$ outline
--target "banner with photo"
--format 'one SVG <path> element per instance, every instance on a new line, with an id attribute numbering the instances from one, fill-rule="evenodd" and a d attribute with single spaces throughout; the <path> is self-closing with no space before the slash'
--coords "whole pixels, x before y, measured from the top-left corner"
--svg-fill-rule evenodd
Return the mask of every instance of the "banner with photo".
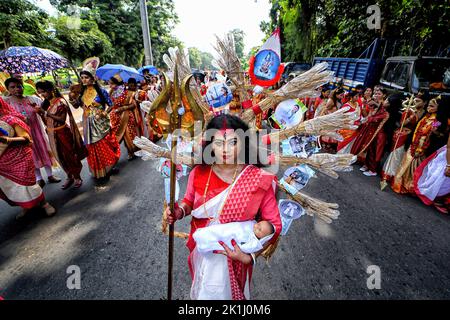
<path id="1" fill-rule="evenodd" d="M 252 84 L 264 87 L 269 87 L 275 85 L 279 80 L 284 70 L 284 66 L 281 62 L 281 54 L 280 31 L 278 27 L 263 45 L 255 56 L 251 57 L 249 64 L 249 73 Z"/>

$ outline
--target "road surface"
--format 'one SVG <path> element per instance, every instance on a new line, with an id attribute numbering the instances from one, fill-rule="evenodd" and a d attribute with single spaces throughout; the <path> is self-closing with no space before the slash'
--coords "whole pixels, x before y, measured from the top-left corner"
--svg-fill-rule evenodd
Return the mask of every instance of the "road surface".
<path id="1" fill-rule="evenodd" d="M 95 187 L 89 175 L 86 162 L 83 171 L 84 186 L 79 190 L 61 191 L 60 185 L 46 185 L 45 190 L 48 200 L 58 208 L 57 216 L 48 219 L 40 212 L 33 212 L 22 221 L 14 220 L 20 209 L 7 206 L 5 202 L 0 202 L 0 296 L 6 299 L 160 299 L 166 297 L 167 237 L 160 232 L 160 226 L 163 197 L 163 180 L 155 169 L 156 163 L 137 160 L 128 162 L 123 151 L 119 175 L 112 177 L 107 187 Z M 259 258 L 254 274 L 252 292 L 252 299 L 450 299 L 450 218 L 421 203 L 418 199 L 397 195 L 390 191 L 380 191 L 378 178 L 366 178 L 356 167 L 354 172 L 341 174 L 340 180 L 334 180 L 322 175 L 310 181 L 304 192 L 327 201 L 340 203 L 341 217 L 330 226 L 307 216 L 295 221 L 268 264 Z M 189 299 L 190 278 L 186 261 L 188 252 L 182 240 L 175 239 L 174 280 L 174 299 Z M 67 289 L 67 267 L 77 265 L 81 272 L 81 290 Z M 369 290 L 367 284 L 369 266 L 379 266 L 381 274 L 381 289 Z M 177 224 L 177 230 L 188 231 L 187 221 Z"/>

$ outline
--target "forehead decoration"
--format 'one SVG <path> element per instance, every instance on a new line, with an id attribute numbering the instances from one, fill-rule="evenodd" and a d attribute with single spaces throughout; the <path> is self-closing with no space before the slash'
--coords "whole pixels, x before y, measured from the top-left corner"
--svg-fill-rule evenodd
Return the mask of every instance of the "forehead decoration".
<path id="1" fill-rule="evenodd" d="M 234 130 L 232 129 L 228 129 L 227 127 L 227 123 L 225 117 L 222 122 L 222 127 L 219 131 L 223 136 L 223 137 L 226 141 L 227 135 L 228 135 L 234 132 Z"/>

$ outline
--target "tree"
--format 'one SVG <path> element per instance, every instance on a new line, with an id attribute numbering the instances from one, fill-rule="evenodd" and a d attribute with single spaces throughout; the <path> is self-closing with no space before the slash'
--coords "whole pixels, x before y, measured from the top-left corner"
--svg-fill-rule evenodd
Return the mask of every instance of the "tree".
<path id="1" fill-rule="evenodd" d="M 358 2 L 347 0 L 334 1 L 330 0 L 271 0 L 270 21 L 261 23 L 260 27 L 268 36 L 278 25 L 281 29 L 282 51 L 282 57 L 284 61 L 293 61 L 310 60 L 315 56 L 331 56 L 358 57 L 372 42 L 376 38 L 382 38 L 390 40 L 390 44 L 395 43 L 395 52 L 387 50 L 388 53 L 399 55 L 433 55 L 448 50 L 450 34 L 448 22 L 450 18 L 450 7 L 447 0 L 428 1 L 420 0 L 378 0 L 377 4 L 381 10 L 383 22 L 382 30 L 369 30 L 367 26 L 367 8 L 374 3 L 368 0 Z"/>
<path id="2" fill-rule="evenodd" d="M 193 68 L 200 69 L 202 64 L 202 58 L 200 50 L 194 47 L 192 47 L 188 49 L 189 55 L 189 59 L 191 68 Z"/>
<path id="3" fill-rule="evenodd" d="M 192 47 L 188 49 L 191 68 L 194 68 L 202 70 L 208 70 L 213 69 L 212 62 L 214 58 L 211 53 L 200 51 L 198 48 Z"/>
<path id="4" fill-rule="evenodd" d="M 46 30 L 48 26 L 48 16 L 45 12 L 26 0 L 11 0 L 7 1 L 0 1 L 0 43 L 5 48 L 12 46 L 28 46 L 32 45 L 42 47 L 48 46 L 51 41 L 50 35 Z"/>
<path id="5" fill-rule="evenodd" d="M 204 70 L 209 70 L 214 69 L 212 62 L 214 58 L 212 54 L 208 52 L 201 52 L 201 61 L 202 61 L 201 65 L 201 69 Z"/>
<path id="6" fill-rule="evenodd" d="M 104 33 L 108 38 L 114 50 L 111 59 L 107 62 L 114 63 L 121 63 L 138 67 L 142 65 L 144 56 L 140 15 L 139 1 L 129 0 L 51 0 L 51 3 L 56 6 L 59 10 L 68 14 L 73 10 L 74 6 L 90 9 L 81 11 L 81 18 L 86 20 L 95 21 L 100 31 Z M 171 33 L 175 24 L 178 20 L 177 16 L 174 10 L 174 5 L 173 0 L 147 0 L 149 16 L 150 33 L 152 41 L 152 52 L 156 66 L 163 66 L 163 54 L 167 52 L 168 48 L 172 46 L 177 46 L 181 44 Z"/>
<path id="7" fill-rule="evenodd" d="M 73 63 L 78 64 L 88 57 L 97 56 L 103 61 L 110 61 L 113 59 L 114 53 L 113 47 L 107 35 L 100 31 L 95 21 L 84 20 L 80 20 L 80 28 L 72 28 L 70 24 L 70 17 L 62 15 L 52 20 L 53 24 L 56 30 L 56 37 L 54 45 L 67 57 L 73 61 Z"/>
<path id="8" fill-rule="evenodd" d="M 244 41 L 245 35 L 244 31 L 243 31 L 239 29 L 234 29 L 229 32 L 232 33 L 234 37 L 236 51 L 238 58 L 242 60 L 244 57 L 244 47 L 245 49 Z"/>

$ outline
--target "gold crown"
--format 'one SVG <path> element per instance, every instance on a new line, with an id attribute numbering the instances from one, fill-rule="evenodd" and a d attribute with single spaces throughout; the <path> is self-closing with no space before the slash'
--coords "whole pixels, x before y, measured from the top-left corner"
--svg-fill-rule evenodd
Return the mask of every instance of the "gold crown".
<path id="1" fill-rule="evenodd" d="M 91 74 L 95 76 L 96 71 L 98 68 L 100 64 L 100 59 L 97 57 L 93 57 L 85 59 L 82 64 L 83 68 L 83 69 L 81 70 L 90 72 Z"/>

